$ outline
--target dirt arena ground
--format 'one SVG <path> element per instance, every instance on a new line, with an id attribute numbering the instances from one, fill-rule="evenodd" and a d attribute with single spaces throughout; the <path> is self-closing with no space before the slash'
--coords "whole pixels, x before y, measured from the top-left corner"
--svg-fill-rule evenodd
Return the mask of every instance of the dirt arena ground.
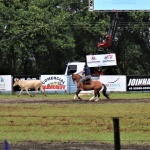
<path id="1" fill-rule="evenodd" d="M 79 143 L 74 142 L 70 143 L 63 143 L 57 142 L 59 143 L 47 142 L 35 142 L 27 141 L 27 142 L 11 144 L 11 150 L 114 150 L 114 145 L 102 143 L 100 142 L 78 142 Z M 150 99 L 123 99 L 119 100 L 111 99 L 112 100 L 101 99 L 100 101 L 96 102 L 90 102 L 87 100 L 81 100 L 83 101 L 75 100 L 60 100 L 56 99 L 50 100 L 48 98 L 44 98 L 39 100 L 38 98 L 27 99 L 19 98 L 17 97 L 16 99 L 2 100 L 1 98 L 0 103 L 8 103 L 12 104 L 19 103 L 35 103 L 44 104 L 42 103 L 51 104 L 95 104 L 114 103 L 148 103 L 146 104 L 150 105 Z M 148 145 L 144 145 L 144 144 L 142 145 L 121 145 L 121 150 L 150 150 L 150 144 Z M 4 148 L 4 143 L 0 143 L 0 150 L 3 150 Z"/>

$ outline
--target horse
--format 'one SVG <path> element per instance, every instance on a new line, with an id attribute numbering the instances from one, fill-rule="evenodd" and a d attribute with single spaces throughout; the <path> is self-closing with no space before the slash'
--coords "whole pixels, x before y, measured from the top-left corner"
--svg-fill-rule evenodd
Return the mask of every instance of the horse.
<path id="1" fill-rule="evenodd" d="M 88 100 L 90 101 L 94 99 L 96 99 L 96 100 L 94 101 L 99 101 L 100 97 L 100 91 L 103 87 L 103 94 L 108 100 L 109 98 L 109 96 L 106 91 L 107 89 L 106 85 L 97 80 L 95 81 L 94 81 L 90 79 L 90 80 L 88 83 L 87 80 L 85 84 L 84 82 L 83 90 L 86 91 L 90 90 L 94 90 L 94 96 Z M 81 76 L 78 74 L 74 74 L 76 73 L 72 74 L 72 79 L 75 84 L 76 81 L 77 85 L 78 85 L 78 84 L 80 81 L 82 77 L 83 76 Z M 79 97 L 78 93 L 79 94 L 81 90 L 78 88 L 81 88 L 77 86 L 77 88 L 76 94 L 74 98 L 75 100 L 76 96 L 79 100 L 83 100 Z M 98 96 L 97 100 L 96 98 Z"/>

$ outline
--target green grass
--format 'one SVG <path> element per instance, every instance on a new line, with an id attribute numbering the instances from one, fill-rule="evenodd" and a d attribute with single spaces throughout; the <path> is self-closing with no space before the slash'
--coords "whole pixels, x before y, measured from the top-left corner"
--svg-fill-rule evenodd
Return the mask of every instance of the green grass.
<path id="1" fill-rule="evenodd" d="M 122 144 L 132 143 L 146 143 L 150 144 L 150 115 L 150 104 L 139 103 L 127 104 L 109 104 L 99 104 L 95 105 L 85 104 L 59 104 L 55 105 L 51 104 L 0 104 L 0 142 L 7 138 L 10 142 L 29 141 L 97 141 L 109 143 L 113 143 L 113 124 L 112 117 L 120 117 L 120 135 Z M 126 93 L 111 93 L 112 100 L 115 99 L 140 98 L 149 98 L 150 94 L 148 93 L 134 93 L 130 94 Z M 54 99 L 72 99 L 73 95 L 65 94 L 50 94 L 46 99 L 52 100 Z M 0 100 L 4 99 L 7 100 L 11 99 L 15 99 L 18 97 L 15 95 L 0 95 Z M 32 99 L 27 95 L 23 95 L 17 99 L 25 98 Z M 38 95 L 37 98 L 41 98 L 45 99 L 45 97 L 41 95 Z M 90 96 L 81 96 L 86 99 Z"/>

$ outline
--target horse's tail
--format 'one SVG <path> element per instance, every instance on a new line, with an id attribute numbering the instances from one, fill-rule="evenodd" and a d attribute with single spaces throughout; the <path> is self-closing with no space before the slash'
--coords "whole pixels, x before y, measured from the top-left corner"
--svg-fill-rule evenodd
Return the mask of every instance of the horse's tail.
<path id="1" fill-rule="evenodd" d="M 103 89 L 103 94 L 108 100 L 109 98 L 109 97 L 107 93 L 107 88 L 105 84 L 102 84 L 104 88 Z"/>

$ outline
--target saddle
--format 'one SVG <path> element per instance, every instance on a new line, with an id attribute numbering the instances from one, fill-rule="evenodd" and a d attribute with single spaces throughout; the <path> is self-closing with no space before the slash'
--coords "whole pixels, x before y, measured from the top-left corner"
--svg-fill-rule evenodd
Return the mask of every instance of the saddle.
<path id="1" fill-rule="evenodd" d="M 90 85 L 92 80 L 93 79 L 89 79 L 85 81 L 84 80 L 83 84 L 88 85 Z"/>

